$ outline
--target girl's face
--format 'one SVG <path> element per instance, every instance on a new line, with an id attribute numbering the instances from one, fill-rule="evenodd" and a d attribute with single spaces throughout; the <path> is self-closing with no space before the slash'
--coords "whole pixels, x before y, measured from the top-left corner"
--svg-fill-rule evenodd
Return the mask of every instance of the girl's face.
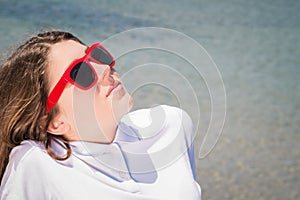
<path id="1" fill-rule="evenodd" d="M 129 111 L 132 106 L 132 99 L 121 83 L 119 75 L 107 65 L 102 65 L 91 62 L 98 76 L 98 81 L 93 87 L 86 91 L 84 91 L 69 83 L 68 83 L 59 99 L 57 105 L 59 109 L 59 113 L 50 124 L 48 130 L 50 133 L 64 136 L 71 141 L 78 141 L 78 140 L 103 143 L 110 143 L 114 139 L 118 122 L 123 115 Z M 75 60 L 84 56 L 87 49 L 87 47 L 73 40 L 68 40 L 52 45 L 49 56 L 48 74 L 50 89 L 51 92 L 52 90 L 70 64 Z"/>

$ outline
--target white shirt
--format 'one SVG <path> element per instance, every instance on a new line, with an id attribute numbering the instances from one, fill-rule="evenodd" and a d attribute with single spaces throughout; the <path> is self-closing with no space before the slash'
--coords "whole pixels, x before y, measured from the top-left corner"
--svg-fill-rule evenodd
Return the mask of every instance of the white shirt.
<path id="1" fill-rule="evenodd" d="M 144 199 L 152 199 L 179 200 L 183 199 L 194 200 L 202 199 L 200 187 L 195 180 L 195 167 L 192 141 L 194 137 L 192 122 L 188 115 L 180 109 L 168 106 L 159 106 L 151 109 L 144 109 L 132 112 L 125 116 L 119 125 L 115 140 L 111 145 L 83 142 L 71 142 L 72 155 L 65 161 L 58 161 L 51 158 L 47 153 L 44 146 L 37 142 L 28 140 L 23 142 L 12 150 L 9 162 L 1 184 L 0 193 L 0 199 L 28 199 L 32 200 L 49 199 L 93 199 L 125 200 Z M 53 150 L 58 154 L 64 155 L 65 150 L 60 142 L 53 141 Z"/>

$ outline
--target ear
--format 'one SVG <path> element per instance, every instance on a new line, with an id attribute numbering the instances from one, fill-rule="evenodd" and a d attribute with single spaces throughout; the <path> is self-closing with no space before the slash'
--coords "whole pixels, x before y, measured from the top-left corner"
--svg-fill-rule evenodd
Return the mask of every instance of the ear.
<path id="1" fill-rule="evenodd" d="M 66 121 L 64 116 L 60 114 L 58 114 L 50 123 L 48 127 L 47 132 L 48 132 L 55 135 L 63 135 L 67 134 L 70 130 L 70 124 Z"/>

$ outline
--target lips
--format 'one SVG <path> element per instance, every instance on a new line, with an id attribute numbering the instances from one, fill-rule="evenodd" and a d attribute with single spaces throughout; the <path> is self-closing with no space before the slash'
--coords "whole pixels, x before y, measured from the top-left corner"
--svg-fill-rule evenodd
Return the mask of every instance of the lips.
<path id="1" fill-rule="evenodd" d="M 107 95 L 106 93 L 106 97 L 107 97 L 111 94 L 113 90 L 121 84 L 119 81 L 114 81 L 114 84 L 111 86 L 110 87 L 108 90 Z"/>

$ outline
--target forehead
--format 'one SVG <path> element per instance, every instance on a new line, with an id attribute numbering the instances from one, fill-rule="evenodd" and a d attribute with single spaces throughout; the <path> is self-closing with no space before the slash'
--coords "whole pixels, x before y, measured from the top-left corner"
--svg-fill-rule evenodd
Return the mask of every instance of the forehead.
<path id="1" fill-rule="evenodd" d="M 64 72 L 73 61 L 84 56 L 87 47 L 77 42 L 72 40 L 67 40 L 69 41 L 64 41 L 54 44 L 50 47 L 50 51 L 48 57 L 49 61 L 47 70 L 50 84 L 50 87 L 57 82 Z"/>

